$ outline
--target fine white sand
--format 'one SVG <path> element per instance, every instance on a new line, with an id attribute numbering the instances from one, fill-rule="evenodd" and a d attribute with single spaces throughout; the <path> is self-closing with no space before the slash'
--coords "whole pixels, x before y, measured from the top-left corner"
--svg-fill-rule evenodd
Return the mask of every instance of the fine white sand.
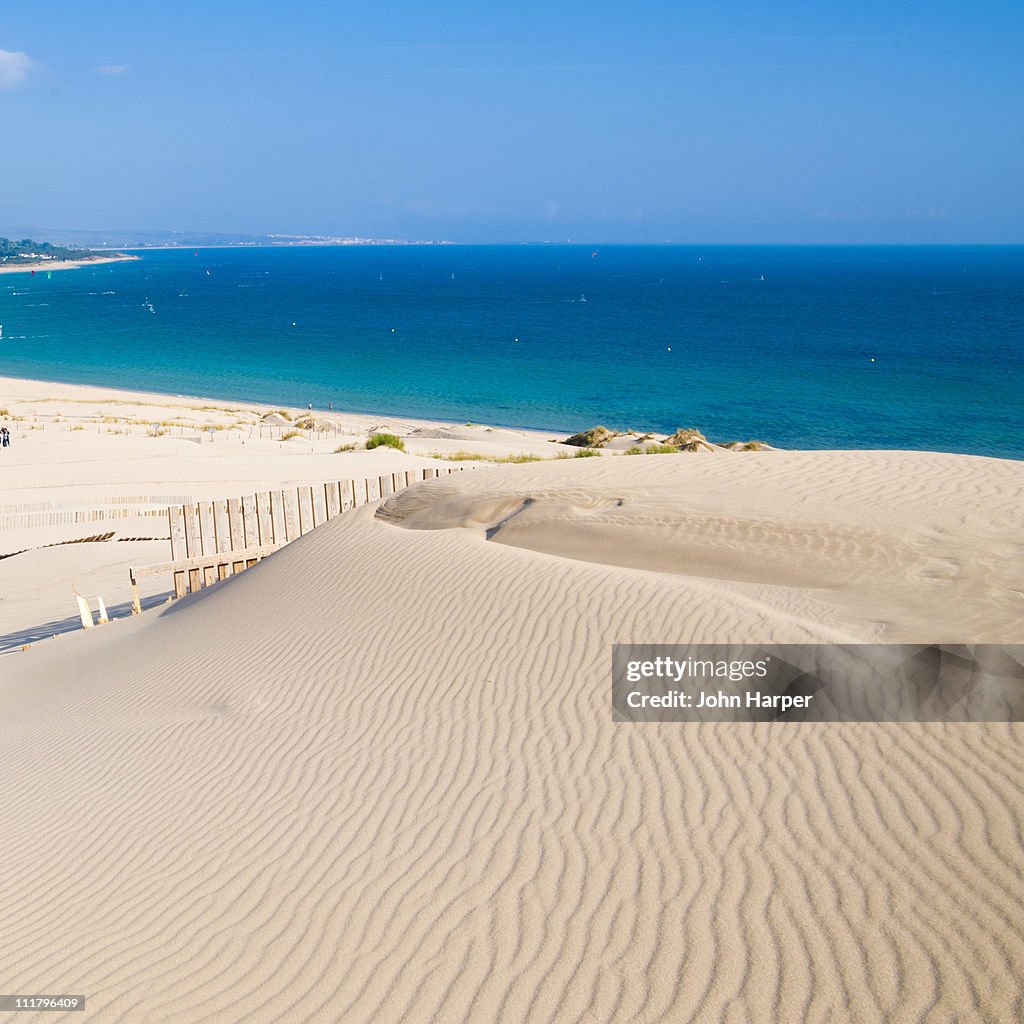
<path id="1" fill-rule="evenodd" d="M 424 484 L 328 523 L 228 582 L 141 617 L 35 645 L 0 662 L 0 750 L 0 955 L 6 992 L 83 992 L 89 1021 L 548 1022 L 1006 1022 L 1020 1020 L 1024 988 L 1021 725 L 613 724 L 609 701 L 612 642 L 875 640 L 1021 641 L 1024 463 L 922 453 L 769 453 L 630 456 L 489 468 Z"/>

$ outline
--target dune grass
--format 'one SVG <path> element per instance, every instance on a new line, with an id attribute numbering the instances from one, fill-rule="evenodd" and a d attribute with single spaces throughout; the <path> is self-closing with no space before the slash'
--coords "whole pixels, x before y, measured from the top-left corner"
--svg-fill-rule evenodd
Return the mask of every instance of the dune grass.
<path id="1" fill-rule="evenodd" d="M 665 444 L 656 443 L 643 446 L 634 446 L 624 451 L 624 455 L 676 454 L 679 453 L 681 449 Z"/>
<path id="2" fill-rule="evenodd" d="M 386 446 L 405 452 L 405 447 L 404 440 L 396 435 L 388 433 L 378 433 L 369 437 L 366 443 L 366 450 L 372 450 L 381 446 Z"/>
<path id="3" fill-rule="evenodd" d="M 431 457 L 446 461 L 484 461 L 493 463 L 518 464 L 544 461 L 541 456 L 523 453 L 498 456 L 460 450 L 453 453 L 444 454 L 440 453 L 433 453 Z"/>

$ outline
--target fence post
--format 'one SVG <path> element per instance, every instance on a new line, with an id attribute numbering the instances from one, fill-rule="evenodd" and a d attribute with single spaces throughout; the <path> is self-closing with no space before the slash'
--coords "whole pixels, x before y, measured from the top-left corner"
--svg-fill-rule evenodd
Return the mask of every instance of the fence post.
<path id="1" fill-rule="evenodd" d="M 185 541 L 187 557 L 192 558 L 198 556 L 201 552 L 198 535 L 197 512 L 196 506 L 191 503 L 183 507 L 185 530 Z M 189 569 L 188 574 L 188 586 L 190 592 L 197 592 L 201 587 L 202 583 L 201 578 L 202 574 L 199 569 Z"/>
<path id="2" fill-rule="evenodd" d="M 168 508 L 171 549 L 171 561 L 178 561 L 187 558 L 184 529 L 184 515 L 182 506 L 173 506 Z M 173 574 L 175 598 L 185 597 L 186 589 L 185 574 L 182 570 Z"/>
<path id="3" fill-rule="evenodd" d="M 290 488 L 284 491 L 285 509 L 285 520 L 286 540 L 290 542 L 300 536 L 300 528 L 298 504 L 298 493 L 296 488 Z"/>
<path id="4" fill-rule="evenodd" d="M 284 490 L 276 490 L 270 494 L 272 529 L 274 543 L 283 544 L 287 542 L 288 537 L 285 522 Z"/>
<path id="5" fill-rule="evenodd" d="M 142 613 L 141 605 L 137 582 L 134 571 L 134 569 L 129 569 L 132 595 L 132 615 L 138 615 Z"/>
<path id="6" fill-rule="evenodd" d="M 212 502 L 206 501 L 198 503 L 199 532 L 200 536 L 200 549 L 203 556 L 213 555 L 217 553 Z M 200 586 L 210 586 L 217 580 L 216 566 L 205 567 L 201 572 Z"/>
<path id="7" fill-rule="evenodd" d="M 259 533 L 257 517 L 255 496 L 247 495 L 242 498 L 242 506 L 244 541 L 244 547 L 249 548 L 257 546 Z M 256 563 L 257 559 L 248 559 L 245 567 L 251 567 Z"/>
<path id="8" fill-rule="evenodd" d="M 265 546 L 273 543 L 273 528 L 271 512 L 270 492 L 259 492 L 256 496 L 256 503 L 259 544 Z"/>
<path id="9" fill-rule="evenodd" d="M 217 565 L 217 580 L 226 580 L 231 568 L 230 561 L 227 556 L 232 547 L 228 510 L 228 504 L 226 499 L 220 499 L 213 503 L 214 526 L 216 541 L 216 550 L 218 554 L 224 556 L 224 561 Z"/>
<path id="10" fill-rule="evenodd" d="M 231 551 L 241 550 L 244 546 L 244 529 L 242 519 L 242 510 L 240 498 L 230 498 L 227 503 L 230 537 L 230 547 Z M 245 567 L 244 560 L 238 561 L 232 560 L 232 572 L 237 573 L 243 571 Z"/>
<path id="11" fill-rule="evenodd" d="M 299 532 L 302 536 L 314 528 L 312 491 L 312 487 L 307 486 L 298 487 L 299 525 Z"/>

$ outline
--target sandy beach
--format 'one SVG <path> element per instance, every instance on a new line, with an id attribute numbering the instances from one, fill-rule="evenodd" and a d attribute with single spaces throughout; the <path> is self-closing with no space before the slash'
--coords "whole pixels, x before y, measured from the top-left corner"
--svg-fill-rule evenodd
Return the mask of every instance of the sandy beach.
<path id="1" fill-rule="evenodd" d="M 123 253 L 117 253 L 112 255 L 78 260 L 68 260 L 54 259 L 31 263 L 23 263 L 12 261 L 0 265 L 0 274 L 6 274 L 75 269 L 91 266 L 111 263 L 138 260 L 139 256 Z"/>
<path id="2" fill-rule="evenodd" d="M 0 798 L 9 826 L 0 833 L 0 946 L 6 992 L 83 992 L 89 1021 L 591 1021 L 770 1022 L 1012 1022 L 1024 1004 L 1021 724 L 614 724 L 608 699 L 612 642 L 1024 642 L 1024 462 L 910 451 L 722 451 L 626 456 L 621 444 L 584 460 L 556 434 L 158 395 L 0 378 L 0 415 L 14 437 L 0 460 L 0 634 L 32 641 L 0 657 Z M 74 615 L 70 585 L 123 607 L 129 563 L 167 559 L 166 504 L 437 464 L 446 458 L 473 467 L 339 516 L 232 579 L 165 606 L 166 580 L 144 595 L 157 607 L 98 628 L 34 641 L 40 626 Z M 406 450 L 363 448 L 370 434 L 398 434 Z"/>

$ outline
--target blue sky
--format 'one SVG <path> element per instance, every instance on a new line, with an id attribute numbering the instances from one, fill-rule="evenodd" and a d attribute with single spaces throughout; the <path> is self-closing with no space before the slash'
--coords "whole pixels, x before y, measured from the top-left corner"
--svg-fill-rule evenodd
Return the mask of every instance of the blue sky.
<path id="1" fill-rule="evenodd" d="M 54 0 L 44 4 L 5 4 L 0 21 L 0 225 L 79 229 L 127 228 L 316 233 L 487 241 L 540 240 L 723 242 L 1023 242 L 1024 231 L 1024 3 L 1015 2 L 702 2 L 482 4 L 478 2 L 337 4 L 251 0 L 246 4 L 106 0 L 102 5 Z"/>

